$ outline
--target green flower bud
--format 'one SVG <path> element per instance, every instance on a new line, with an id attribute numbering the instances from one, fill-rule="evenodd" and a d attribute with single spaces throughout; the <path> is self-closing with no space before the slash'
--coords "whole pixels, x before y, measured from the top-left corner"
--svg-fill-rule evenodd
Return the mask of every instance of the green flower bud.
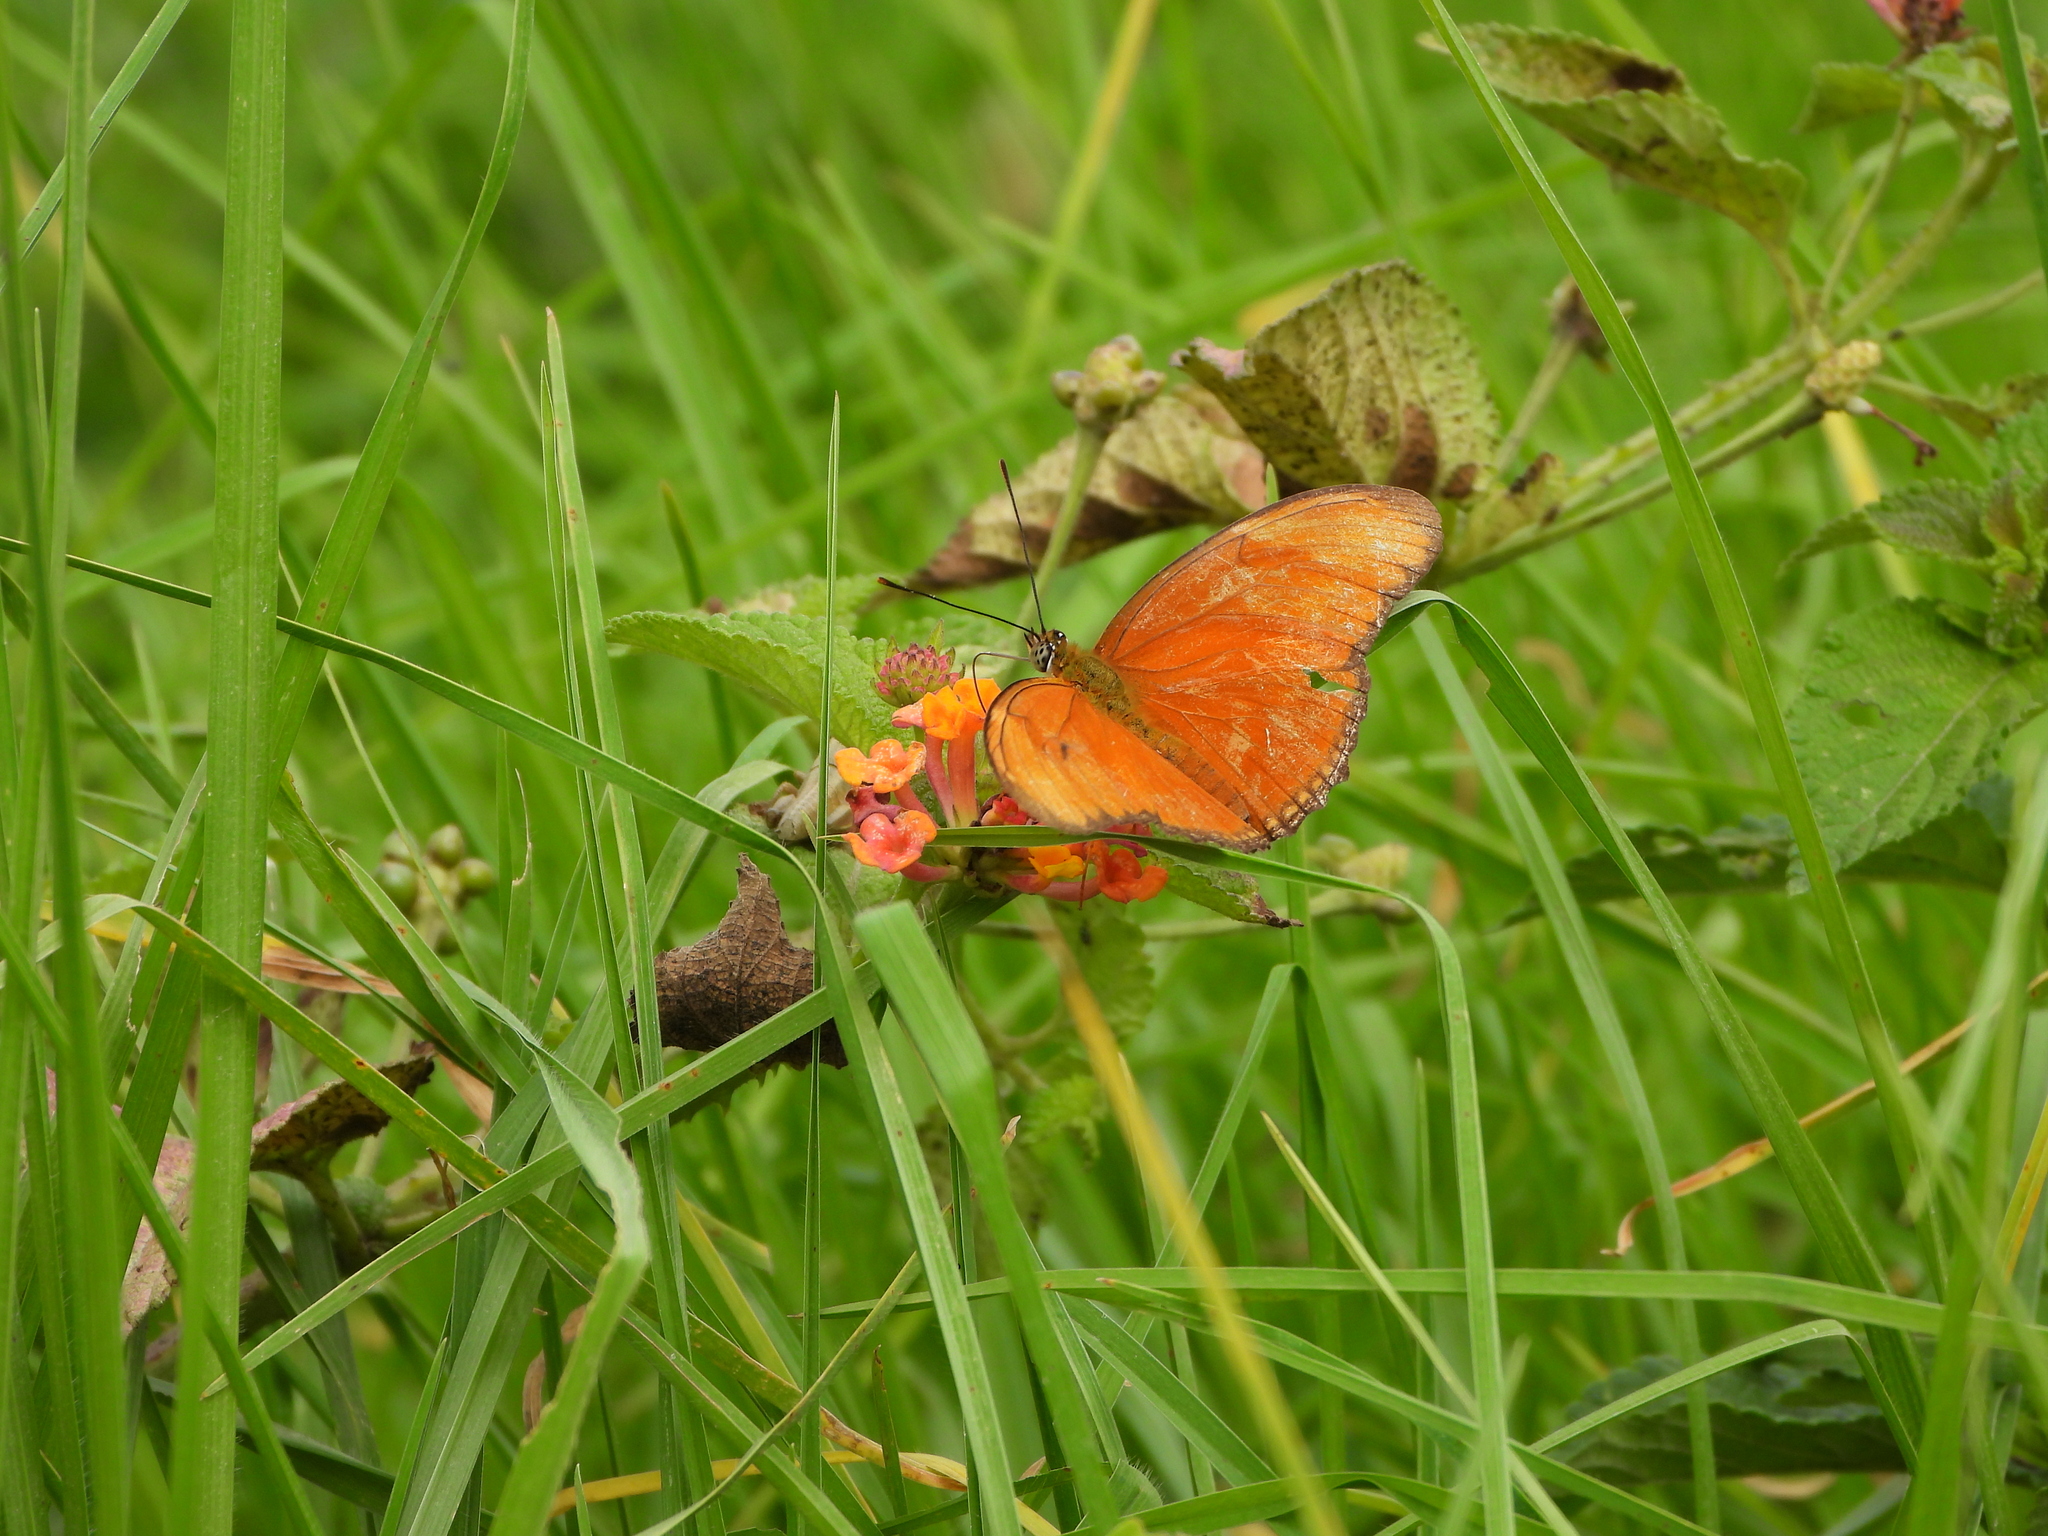
<path id="1" fill-rule="evenodd" d="M 376 866 L 373 876 L 380 887 L 401 912 L 409 912 L 419 894 L 419 879 L 417 871 L 409 864 L 396 859 L 387 858 Z"/>
<path id="2" fill-rule="evenodd" d="M 424 845 L 427 856 L 445 868 L 454 868 L 467 857 L 468 851 L 465 837 L 459 825 L 451 823 L 439 828 L 429 835 Z"/>
<path id="3" fill-rule="evenodd" d="M 453 871 L 461 895 L 465 899 L 486 894 L 496 887 L 498 873 L 489 862 L 479 858 L 471 857 L 462 860 Z"/>

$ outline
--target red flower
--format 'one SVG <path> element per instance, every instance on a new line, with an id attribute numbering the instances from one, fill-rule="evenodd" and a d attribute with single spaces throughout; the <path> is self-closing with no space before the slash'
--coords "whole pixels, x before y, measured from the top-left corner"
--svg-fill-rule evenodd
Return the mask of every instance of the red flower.
<path id="1" fill-rule="evenodd" d="M 1163 891 L 1168 879 L 1168 870 L 1162 865 L 1143 866 L 1138 855 L 1125 845 L 1099 842 L 1089 845 L 1099 876 L 1100 893 L 1108 899 L 1121 903 L 1149 900 Z"/>
<path id="2" fill-rule="evenodd" d="M 1963 0 L 1867 0 L 1879 17 L 1907 46 L 1910 53 L 1917 55 L 1939 44 L 1952 41 L 1963 35 Z"/>

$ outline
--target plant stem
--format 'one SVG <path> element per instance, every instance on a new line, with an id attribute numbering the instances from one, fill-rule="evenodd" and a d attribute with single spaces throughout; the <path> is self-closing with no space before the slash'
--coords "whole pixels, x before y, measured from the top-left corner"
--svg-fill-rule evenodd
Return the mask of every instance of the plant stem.
<path id="1" fill-rule="evenodd" d="M 1569 519 L 1564 518 L 1503 541 L 1468 564 L 1438 575 L 1442 582 L 1468 579 L 1588 530 L 1621 515 L 1658 501 L 1673 489 L 1669 470 L 1651 480 Z M 1813 424 L 1824 415 L 1822 407 L 1803 388 L 1770 413 L 1694 462 L 1694 473 L 1702 475 L 1714 472 L 1783 437 Z M 1575 499 L 1568 497 L 1562 506 L 1570 509 Z"/>
<path id="2" fill-rule="evenodd" d="M 1947 198 L 1876 276 L 1858 290 L 1835 317 L 1829 331 L 1832 338 L 1852 337 L 1942 247 L 1967 215 L 1990 194 L 2011 158 L 2012 151 L 1988 150 L 1965 162 L 1962 174 Z"/>
<path id="3" fill-rule="evenodd" d="M 1985 316 L 2026 295 L 2043 282 L 2043 271 L 2037 268 L 1992 293 L 1946 310 L 1903 323 L 1884 333 L 1884 340 L 1893 341 L 1940 330 Z"/>
<path id="4" fill-rule="evenodd" d="M 1054 577 L 1063 564 L 1077 527 L 1081 510 L 1086 501 L 1088 486 L 1103 452 L 1109 434 L 1101 426 L 1077 422 L 1074 462 L 1064 496 L 1038 567 L 1038 589 L 1040 594 L 1049 591 Z M 1037 623 L 1035 602 L 1028 598 L 1020 613 L 1020 622 Z M 1028 561 L 1029 555 L 1027 550 L 1022 552 Z"/>
<path id="5" fill-rule="evenodd" d="M 1919 104 L 1918 81 L 1908 78 L 1903 85 L 1901 103 L 1892 137 L 1881 165 L 1843 234 L 1826 276 L 1816 304 L 1817 314 L 1827 314 L 1847 265 L 1870 218 L 1881 201 L 1900 162 Z"/>
<path id="6" fill-rule="evenodd" d="M 1521 448 L 1580 349 L 1580 338 L 1567 332 L 1554 334 L 1549 347 L 1518 409 L 1514 421 L 1495 454 L 1494 467 L 1497 474 L 1505 474 L 1512 468 Z"/>

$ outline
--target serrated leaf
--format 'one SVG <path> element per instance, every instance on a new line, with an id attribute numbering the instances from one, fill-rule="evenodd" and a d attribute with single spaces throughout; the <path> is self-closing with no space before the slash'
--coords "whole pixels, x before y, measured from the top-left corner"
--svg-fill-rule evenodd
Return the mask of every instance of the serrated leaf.
<path id="1" fill-rule="evenodd" d="M 1980 389 L 1968 397 L 1949 396 L 1929 391 L 1914 395 L 1915 402 L 1959 426 L 1980 439 L 1991 437 L 2010 421 L 2048 397 L 2048 374 L 2026 374 Z"/>
<path id="2" fill-rule="evenodd" d="M 1672 896 L 1776 894 L 1788 889 L 1797 850 L 1784 817 L 1745 817 L 1741 824 L 1704 834 L 1685 826 L 1662 824 L 1628 828 L 1628 835 L 1665 891 Z M 2002 887 L 2007 866 L 2002 827 L 1979 802 L 1989 785 L 1973 789 L 1958 807 L 1902 839 L 1873 849 L 1843 871 L 1845 879 L 1937 884 L 1995 892 Z M 1571 859 L 1565 870 L 1574 892 L 1582 902 L 1595 903 L 1631 898 L 1636 890 L 1604 849 Z M 1502 920 L 1504 926 L 1541 915 L 1533 895 Z"/>
<path id="3" fill-rule="evenodd" d="M 1123 910 L 1106 901 L 1096 900 L 1079 904 L 1047 902 L 1099 1003 L 1105 1019 L 1119 1035 L 1129 1035 L 1143 1026 L 1151 1011 L 1155 993 L 1155 978 L 1142 927 Z"/>
<path id="4" fill-rule="evenodd" d="M 815 718 L 819 705 L 825 620 L 796 612 L 669 613 L 648 611 L 618 616 L 605 627 L 608 641 L 667 654 L 713 669 L 766 698 L 782 712 Z M 891 640 L 840 633 L 835 649 L 834 732 L 841 740 L 864 746 L 890 731 L 890 708 L 873 689 L 876 669 L 893 648 Z"/>
<path id="5" fill-rule="evenodd" d="M 806 574 L 791 581 L 772 584 L 726 604 L 723 611 L 733 613 L 792 613 L 822 619 L 826 616 L 830 591 L 823 577 L 816 574 Z M 872 575 L 839 577 L 837 581 L 837 610 L 844 617 L 857 612 L 875 596 L 876 577 Z"/>
<path id="6" fill-rule="evenodd" d="M 2011 131 L 2011 106 L 1995 46 L 1987 48 L 1974 39 L 1963 44 L 1944 44 L 1931 49 L 1906 66 L 1906 73 L 1932 88 L 1937 104 L 1960 131 L 2001 136 Z"/>
<path id="7" fill-rule="evenodd" d="M 1795 133 L 1817 132 L 1879 113 L 1897 114 L 1903 99 L 1903 81 L 1897 73 L 1883 66 L 1865 62 L 1820 62 L 1812 66 L 1809 94 L 1793 127 Z"/>
<path id="8" fill-rule="evenodd" d="M 1278 927 L 1299 926 L 1293 920 L 1281 917 L 1266 903 L 1255 879 L 1240 872 L 1189 864 L 1166 858 L 1164 862 L 1168 870 L 1167 893 L 1244 923 Z"/>
<path id="9" fill-rule="evenodd" d="M 2009 812 L 2011 782 L 2001 777 L 1971 789 L 1963 804 L 1902 839 L 1874 849 L 1844 872 L 1846 876 L 1867 880 L 1938 884 L 1995 892 L 2003 887 L 2008 864 L 2002 824 L 1992 818 L 1981 804 L 1987 791 L 2002 783 Z"/>
<path id="10" fill-rule="evenodd" d="M 1428 279 L 1404 262 L 1390 261 L 1346 272 L 1313 299 L 1254 334 L 1242 350 L 1231 351 L 1199 337 L 1175 357 L 1176 363 L 1218 397 L 1291 489 L 1358 482 L 1401 486 L 1448 500 L 1461 501 L 1486 488 L 1501 427 L 1476 347 L 1458 309 Z"/>
<path id="11" fill-rule="evenodd" d="M 2048 658 L 2007 659 L 1945 623 L 1932 600 L 1893 600 L 1832 623 L 1816 646 L 1806 683 L 1788 710 L 1787 723 L 1827 846 L 1838 867 L 1855 863 L 1873 849 L 1905 838 L 1956 807 L 1972 787 L 1990 777 L 2007 736 L 2048 704 Z"/>
<path id="12" fill-rule="evenodd" d="M 1067 559 L 1076 560 L 1173 526 L 1231 521 L 1265 502 L 1265 460 L 1218 402 L 1205 390 L 1185 384 L 1159 394 L 1111 432 L 1089 483 Z M 1000 490 L 977 504 L 911 582 L 925 589 L 957 588 L 988 583 L 1023 574 L 1016 517 L 1021 516 L 1034 558 L 1043 552 L 1071 477 L 1077 443 L 1071 433 L 1014 478 L 1018 514 Z"/>
<path id="13" fill-rule="evenodd" d="M 1928 480 L 1891 490 L 1876 502 L 1824 524 L 1789 554 L 1783 563 L 1787 567 L 1817 555 L 1878 538 L 1904 550 L 1978 567 L 1994 553 L 1981 525 L 1987 502 L 1985 487 L 1958 481 Z"/>
<path id="14" fill-rule="evenodd" d="M 1798 169 L 1782 161 L 1760 161 L 1738 154 L 1728 142 L 1725 124 L 1715 108 L 1693 93 L 1680 71 L 1619 48 L 1574 34 L 1496 24 L 1472 24 L 1462 29 L 1494 89 L 1619 174 L 1707 207 L 1737 222 L 1770 248 L 1784 247 L 1805 182 Z M 1440 40 L 1426 36 L 1423 44 L 1442 50 Z"/>
<path id="15" fill-rule="evenodd" d="M 1860 1371 L 1828 1364 L 1777 1358 L 1748 1362 L 1709 1377 L 1706 1382 L 1717 1472 L 1724 1477 L 1800 1473 L 1904 1470 L 1903 1457 Z M 1598 1428 L 1559 1454 L 1574 1467 L 1618 1483 L 1673 1481 L 1690 1477 L 1692 1463 L 1685 1394 L 1675 1394 Z M 1675 1372 L 1679 1364 L 1669 1357 L 1647 1356 L 1593 1384 L 1566 1412 L 1575 1419 Z"/>

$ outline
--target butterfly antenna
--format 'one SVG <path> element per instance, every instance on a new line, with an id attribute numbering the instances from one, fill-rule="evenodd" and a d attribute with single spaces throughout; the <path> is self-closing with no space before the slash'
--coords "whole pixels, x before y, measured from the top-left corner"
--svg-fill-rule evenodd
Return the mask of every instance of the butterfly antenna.
<path id="1" fill-rule="evenodd" d="M 1006 619 L 908 586 L 885 577 L 877 577 L 878 584 L 908 595 L 924 599 L 1017 628 L 1027 635 L 1033 633 L 1028 627 L 1013 620 Z"/>
<path id="2" fill-rule="evenodd" d="M 1020 542 L 1020 551 L 1030 584 L 1041 633 L 1047 628 L 1039 591 L 1036 584 L 1034 565 L 1031 558 L 1019 507 L 1005 459 L 999 459 L 999 466 L 1012 507 Z"/>

